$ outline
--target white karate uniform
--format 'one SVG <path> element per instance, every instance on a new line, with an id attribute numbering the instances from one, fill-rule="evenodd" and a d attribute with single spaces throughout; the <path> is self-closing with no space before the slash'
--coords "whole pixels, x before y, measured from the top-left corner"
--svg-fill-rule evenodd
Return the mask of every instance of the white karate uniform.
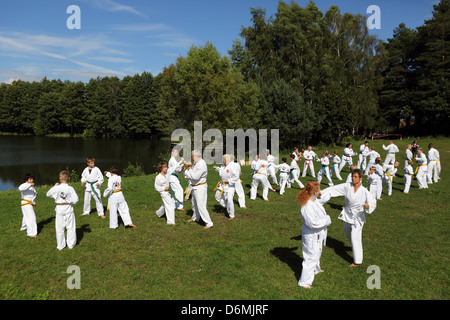
<path id="1" fill-rule="evenodd" d="M 198 222 L 201 218 L 207 227 L 212 227 L 213 223 L 211 219 L 208 211 L 206 207 L 207 205 L 207 185 L 206 181 L 208 172 L 207 167 L 205 160 L 201 159 L 196 163 L 194 163 L 190 170 L 185 170 L 185 175 L 189 180 L 190 184 L 192 188 L 192 206 L 193 214 L 191 219 Z"/>
<path id="2" fill-rule="evenodd" d="M 286 185 L 288 181 L 290 169 L 290 166 L 285 163 L 283 163 L 281 164 L 276 166 L 277 168 L 280 172 L 279 178 L 280 180 L 280 189 L 279 193 L 280 195 L 284 194 Z"/>
<path id="3" fill-rule="evenodd" d="M 302 272 L 298 284 L 300 286 L 311 286 L 315 275 L 321 271 L 320 263 L 320 259 L 322 251 L 322 246 L 325 245 L 327 234 L 327 228 L 331 223 L 331 219 L 329 215 L 327 215 L 323 205 L 330 197 L 328 193 L 328 196 L 314 201 L 310 200 L 301 208 L 302 228 L 302 253 L 303 257 L 302 268 Z"/>
<path id="4" fill-rule="evenodd" d="M 413 173 L 414 175 L 413 167 L 410 165 L 408 165 L 408 166 L 404 168 L 404 174 L 405 184 L 404 193 L 408 193 L 411 185 L 412 179 Z"/>
<path id="5" fill-rule="evenodd" d="M 276 175 L 276 167 L 274 161 L 275 161 L 275 157 L 269 154 L 267 157 L 268 167 L 268 176 L 270 176 L 272 180 L 273 183 L 278 184 L 277 178 Z"/>
<path id="6" fill-rule="evenodd" d="M 404 167 L 405 169 L 408 165 L 408 161 L 411 160 L 412 162 L 413 158 L 413 154 L 411 150 L 407 149 L 406 148 L 405 155 L 405 160 Z"/>
<path id="7" fill-rule="evenodd" d="M 320 168 L 317 176 L 317 180 L 319 184 L 320 184 L 323 177 L 324 175 L 328 180 L 329 186 L 333 186 L 334 185 L 331 178 L 329 170 L 329 158 L 327 157 L 321 157 L 323 158 L 316 160 L 321 163 L 321 168 Z"/>
<path id="8" fill-rule="evenodd" d="M 341 172 L 345 165 L 348 164 L 348 166 L 352 165 L 352 156 L 358 155 L 350 148 L 345 148 L 344 151 L 342 160 L 340 164 L 339 171 L 340 172 Z"/>
<path id="9" fill-rule="evenodd" d="M 253 161 L 250 167 L 254 170 L 253 179 L 250 192 L 250 199 L 255 200 L 256 198 L 258 185 L 261 183 L 263 188 L 263 192 L 262 196 L 264 200 L 268 200 L 268 190 L 272 188 L 267 178 L 267 173 L 268 161 L 259 159 L 258 161 Z"/>
<path id="10" fill-rule="evenodd" d="M 183 207 L 183 199 L 184 191 L 180 180 L 177 174 L 183 171 L 183 164 L 180 163 L 183 161 L 178 161 L 172 156 L 169 161 L 168 164 L 168 169 L 173 167 L 172 174 L 168 177 L 169 183 L 170 189 L 171 189 L 175 198 L 175 205 L 176 209 L 182 209 Z"/>
<path id="11" fill-rule="evenodd" d="M 369 157 L 368 164 L 364 172 L 364 175 L 368 175 L 368 171 L 370 170 L 370 167 L 375 166 L 375 162 L 376 158 L 381 158 L 380 154 L 374 150 L 370 150 L 368 154 Z"/>
<path id="12" fill-rule="evenodd" d="M 332 177 L 334 173 L 338 179 L 339 180 L 343 180 L 341 176 L 340 177 L 339 165 L 341 162 L 341 160 L 339 156 L 337 155 L 335 156 L 329 157 L 333 159 L 332 168 L 331 167 L 330 177 Z"/>
<path id="13" fill-rule="evenodd" d="M 218 203 L 223 207 L 227 209 L 228 216 L 231 218 L 235 218 L 234 203 L 233 199 L 235 191 L 235 185 L 239 178 L 239 172 L 236 171 L 236 167 L 232 164 L 229 163 L 227 166 L 222 165 L 222 166 L 215 169 L 218 172 L 221 179 L 216 188 L 215 198 Z M 225 183 L 226 180 L 229 183 Z"/>
<path id="14" fill-rule="evenodd" d="M 439 172 L 437 164 L 438 164 L 439 157 L 439 153 L 435 148 L 431 148 L 428 152 L 427 176 L 427 182 L 428 184 L 432 184 L 434 179 L 434 183 L 437 183 L 439 179 Z"/>
<path id="15" fill-rule="evenodd" d="M 366 168 L 367 157 L 369 153 L 370 149 L 364 144 L 363 143 L 360 147 L 359 152 L 357 166 L 358 169 L 362 169 L 364 171 Z"/>
<path id="16" fill-rule="evenodd" d="M 395 173 L 397 172 L 397 168 L 394 167 L 394 165 L 388 165 L 384 164 L 383 171 L 384 169 L 383 181 L 383 185 L 386 184 L 388 185 L 388 194 L 389 196 L 392 195 L 393 178 L 395 177 Z"/>
<path id="17" fill-rule="evenodd" d="M 356 192 L 354 190 L 353 183 L 343 183 L 326 189 L 321 192 L 323 197 L 327 197 L 329 193 L 330 197 L 345 196 L 345 205 L 338 218 L 343 221 L 343 227 L 346 235 L 351 244 L 352 248 L 354 263 L 357 264 L 361 264 L 363 260 L 362 233 L 362 230 L 366 220 L 366 213 L 371 214 L 375 209 L 377 204 L 376 200 L 368 190 L 362 185 L 358 188 Z M 364 209 L 364 204 L 370 205 L 368 210 Z"/>
<path id="18" fill-rule="evenodd" d="M 395 154 L 399 152 L 399 150 L 398 148 L 394 143 L 390 144 L 387 147 L 383 144 L 382 146 L 385 151 L 388 151 L 384 163 L 387 164 L 394 164 L 395 162 Z"/>
<path id="19" fill-rule="evenodd" d="M 294 158 L 291 162 L 290 167 L 290 173 L 289 177 L 291 181 L 296 182 L 299 186 L 301 188 L 305 187 L 299 179 L 300 171 L 297 161 L 296 162 Z"/>
<path id="20" fill-rule="evenodd" d="M 22 231 L 27 230 L 27 236 L 37 236 L 37 228 L 36 217 L 34 209 L 35 205 L 36 205 L 35 200 L 37 194 L 33 186 L 26 182 L 21 184 L 18 188 L 21 193 L 21 208 L 23 216 L 20 230 Z"/>
<path id="21" fill-rule="evenodd" d="M 122 189 L 121 177 L 115 173 L 114 175 L 108 172 L 106 175 L 109 179 L 108 180 L 108 187 L 104 191 L 103 196 L 108 199 L 109 212 L 110 218 L 110 228 L 114 229 L 118 228 L 118 220 L 117 211 L 118 211 L 125 226 L 132 224 L 129 208 L 123 194 Z"/>
<path id="22" fill-rule="evenodd" d="M 62 183 L 53 187 L 47 192 L 46 196 L 55 199 L 56 206 L 55 210 L 56 214 L 55 221 L 55 225 L 57 245 L 57 249 L 61 250 L 66 246 L 71 249 L 75 246 L 77 241 L 76 230 L 76 221 L 73 206 L 77 203 L 79 199 L 73 187 L 69 186 L 67 183 Z M 65 229 L 67 230 L 67 238 L 64 233 Z"/>
<path id="23" fill-rule="evenodd" d="M 104 180 L 103 175 L 99 168 L 94 166 L 91 171 L 87 166 L 82 173 L 81 178 L 81 183 L 85 182 L 85 189 L 83 209 L 83 214 L 88 215 L 90 214 L 91 202 L 92 195 L 95 201 L 98 216 L 104 216 L 104 210 L 101 199 L 101 193 L 100 188 Z M 95 186 L 98 182 L 99 186 Z"/>
<path id="24" fill-rule="evenodd" d="M 376 164 L 372 165 L 376 168 L 376 172 L 375 170 L 377 181 L 377 193 L 376 198 L 377 200 L 381 198 L 382 192 L 383 180 L 384 172 L 383 167 L 379 164 Z"/>
<path id="25" fill-rule="evenodd" d="M 416 157 L 416 161 L 417 161 L 419 166 L 416 175 L 416 180 L 417 178 L 419 188 L 428 188 L 427 179 L 427 159 L 424 153 L 423 153 L 418 157 Z"/>
<path id="26" fill-rule="evenodd" d="M 169 226 L 175 224 L 175 201 L 169 191 L 166 191 L 165 188 L 170 186 L 169 178 L 175 167 L 171 167 L 171 169 L 168 169 L 165 176 L 161 173 L 158 174 L 155 179 L 154 186 L 155 190 L 159 192 L 163 203 L 160 207 L 156 212 L 156 214 L 160 219 L 165 213 L 166 217 L 166 221 Z"/>
<path id="27" fill-rule="evenodd" d="M 305 177 L 307 172 L 308 168 L 309 167 L 311 174 L 312 177 L 316 177 L 315 173 L 314 164 L 314 160 L 317 156 L 315 152 L 307 150 L 303 152 L 303 157 L 305 158 L 305 162 L 304 163 L 302 177 Z"/>
<path id="28" fill-rule="evenodd" d="M 377 194 L 378 184 L 379 181 L 377 173 L 374 172 L 374 173 L 368 175 L 369 191 L 375 199 L 377 198 Z"/>
<path id="29" fill-rule="evenodd" d="M 242 184 L 240 177 L 235 184 L 235 191 L 238 197 L 238 201 L 239 205 L 241 208 L 246 207 L 245 200 L 245 193 Z M 228 164 L 236 167 L 232 170 L 234 170 L 239 174 L 239 178 L 241 175 L 241 167 L 239 163 L 232 161 Z"/>

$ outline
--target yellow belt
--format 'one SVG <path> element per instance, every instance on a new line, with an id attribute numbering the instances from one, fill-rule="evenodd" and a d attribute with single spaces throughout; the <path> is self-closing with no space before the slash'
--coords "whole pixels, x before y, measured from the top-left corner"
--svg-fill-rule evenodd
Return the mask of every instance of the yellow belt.
<path id="1" fill-rule="evenodd" d="M 25 202 L 24 204 L 21 204 L 21 206 L 32 205 L 35 209 L 36 205 L 37 204 L 34 204 L 31 200 L 23 199 L 21 200 Z"/>
<path id="2" fill-rule="evenodd" d="M 202 183 L 196 185 L 192 185 L 192 187 L 200 186 L 206 184 L 206 182 Z"/>
<path id="3" fill-rule="evenodd" d="M 215 191 L 218 189 L 221 184 L 223 185 L 222 189 L 220 193 L 219 198 L 221 197 L 224 191 L 225 183 L 224 181 L 219 181 L 219 182 L 216 186 L 214 190 Z"/>
<path id="4" fill-rule="evenodd" d="M 256 174 L 267 175 L 264 173 L 256 172 Z"/>
<path id="5" fill-rule="evenodd" d="M 123 192 L 120 190 L 116 190 L 111 193 L 115 194 L 113 193 Z"/>

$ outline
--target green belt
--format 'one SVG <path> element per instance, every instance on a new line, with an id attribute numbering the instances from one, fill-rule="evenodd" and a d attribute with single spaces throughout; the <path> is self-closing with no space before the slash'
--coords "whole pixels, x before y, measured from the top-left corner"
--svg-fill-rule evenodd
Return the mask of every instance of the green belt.
<path id="1" fill-rule="evenodd" d="M 95 195 L 96 195 L 99 200 L 100 200 L 100 197 L 96 191 L 94 187 L 94 184 L 98 182 L 98 180 L 94 182 L 90 182 L 86 181 L 87 183 L 91 185 L 91 189 Z"/>
<path id="2" fill-rule="evenodd" d="M 395 154 L 395 152 L 389 152 L 389 154 Z"/>
<path id="3" fill-rule="evenodd" d="M 181 185 L 181 182 L 177 174 L 173 173 L 170 175 L 177 177 L 177 178 L 179 181 Z"/>

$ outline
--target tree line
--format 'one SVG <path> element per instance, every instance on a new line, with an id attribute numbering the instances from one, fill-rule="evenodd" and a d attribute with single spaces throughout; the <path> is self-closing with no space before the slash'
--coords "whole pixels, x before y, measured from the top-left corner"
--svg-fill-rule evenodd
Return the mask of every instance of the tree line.
<path id="1" fill-rule="evenodd" d="M 366 23 L 367 17 L 360 14 L 341 13 L 339 7 L 333 5 L 323 14 L 311 0 L 305 7 L 280 1 L 275 15 L 267 17 L 264 8 L 251 8 L 251 25 L 243 28 L 226 56 L 221 55 L 212 43 L 208 42 L 203 46 L 192 46 L 185 57 L 180 57 L 156 76 L 147 72 L 121 78 L 115 76 L 92 79 L 87 83 L 44 79 L 39 82 L 14 81 L 11 85 L 0 84 L 0 131 L 41 135 L 64 133 L 88 137 L 129 138 L 167 137 L 177 128 L 193 129 L 194 120 L 203 121 L 203 128 L 232 129 L 265 128 L 280 129 L 280 145 L 285 148 L 295 144 L 320 143 L 340 143 L 348 136 L 368 136 L 379 131 L 400 132 L 407 135 L 448 135 L 450 93 L 449 89 L 450 11 L 450 0 L 441 0 L 434 8 L 432 18 L 416 29 L 409 29 L 402 23 L 394 30 L 393 37 L 384 42 L 369 32 Z"/>

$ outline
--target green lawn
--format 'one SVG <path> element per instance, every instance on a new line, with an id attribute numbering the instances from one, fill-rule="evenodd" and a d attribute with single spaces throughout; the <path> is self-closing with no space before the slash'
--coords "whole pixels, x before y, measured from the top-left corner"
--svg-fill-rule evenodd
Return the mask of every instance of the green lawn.
<path id="1" fill-rule="evenodd" d="M 441 181 L 426 190 L 418 190 L 414 179 L 409 196 L 402 193 L 404 178 L 395 177 L 393 196 L 387 197 L 385 188 L 383 197 L 374 213 L 368 216 L 363 232 L 364 263 L 356 268 L 348 268 L 353 259 L 351 249 L 342 229 L 342 223 L 337 217 L 344 202 L 344 198 L 333 198 L 324 206 L 332 219 L 328 232 L 327 247 L 322 251 L 321 266 L 326 272 L 316 276 L 312 290 L 304 290 L 297 285 L 302 263 L 300 209 L 295 199 L 299 190 L 297 184 L 283 196 L 269 192 L 269 202 L 263 202 L 260 189 L 256 201 L 247 200 L 248 209 L 238 208 L 236 196 L 236 220 L 227 220 L 215 201 L 213 189 L 219 178 L 211 165 L 208 177 L 208 208 L 215 227 L 205 231 L 202 225 L 187 222 L 192 213 L 190 202 L 186 203 L 187 212 L 176 212 L 176 226 L 167 226 L 165 218 L 157 219 L 155 212 L 161 204 L 161 199 L 153 187 L 155 174 L 123 179 L 123 189 L 136 229 L 125 228 L 121 224 L 118 230 L 109 230 L 109 219 L 101 219 L 95 213 L 81 217 L 83 193 L 80 183 L 72 183 L 81 199 L 75 207 L 78 243 L 73 249 L 56 250 L 53 201 L 45 196 L 49 187 L 39 189 L 36 212 L 39 232 L 37 239 L 28 238 L 25 232 L 19 231 L 22 217 L 19 191 L 1 192 L 0 235 L 0 299 L 102 299 L 227 300 L 356 299 L 371 300 L 384 299 L 449 300 L 449 189 L 450 139 L 434 139 L 435 146 L 440 152 L 442 164 Z M 73 264 L 81 269 L 81 290 L 69 290 L 65 284 L 70 275 L 66 271 Z M 366 269 L 372 265 L 379 266 L 381 274 L 381 289 L 368 289 L 366 285 L 369 274 Z M 400 151 L 399 174 L 403 176 L 403 155 L 408 141 L 397 141 Z M 249 191 L 251 180 L 251 169 L 243 166 L 244 188 Z M 375 145 L 384 159 L 386 152 L 380 148 L 383 141 L 370 142 Z M 309 176 L 300 179 L 304 183 L 314 179 Z M 322 180 L 322 189 L 327 187 L 327 178 Z M 347 167 L 341 176 L 345 179 L 348 173 Z M 430 141 L 420 139 L 424 147 Z M 360 142 L 354 142 L 354 150 L 358 148 Z M 316 149 L 316 153 L 321 154 L 322 149 Z M 340 156 L 344 147 L 339 147 Z"/>

